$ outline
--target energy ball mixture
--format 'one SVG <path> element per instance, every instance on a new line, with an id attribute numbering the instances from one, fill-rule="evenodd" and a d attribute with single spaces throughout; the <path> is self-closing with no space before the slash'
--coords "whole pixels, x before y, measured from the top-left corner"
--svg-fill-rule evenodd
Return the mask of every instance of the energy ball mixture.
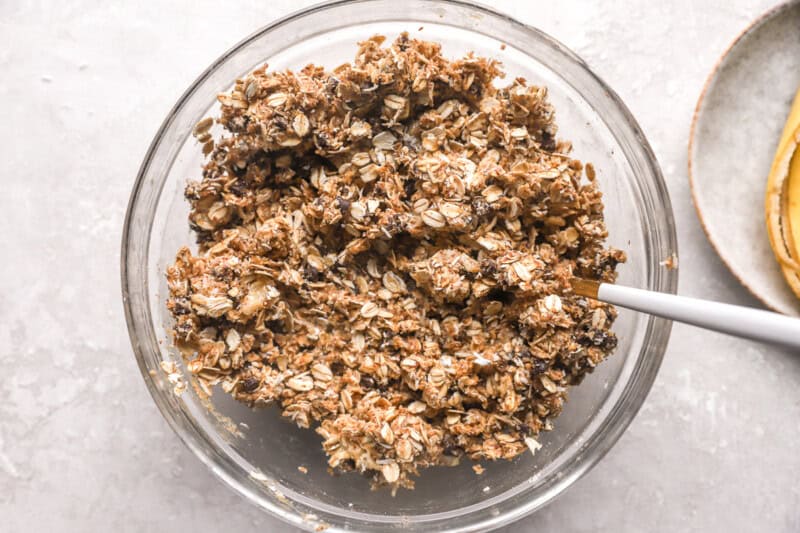
<path id="1" fill-rule="evenodd" d="M 167 272 L 175 341 L 202 390 L 209 394 L 215 385 L 252 407 L 275 404 L 300 427 L 316 427 L 333 471 L 356 470 L 370 475 L 376 485 L 413 487 L 412 476 L 425 466 L 456 464 L 463 455 L 474 460 L 510 458 L 539 446 L 535 438 L 562 411 L 568 387 L 577 384 L 617 346 L 609 329 L 616 315 L 614 307 L 574 295 L 569 283 L 572 276 L 612 282 L 624 254 L 603 244 L 607 234 L 593 168 L 569 157 L 570 142 L 557 141 L 553 107 L 547 101 L 547 89 L 518 79 L 499 89 L 491 82 L 502 75 L 498 61 L 471 55 L 452 61 L 443 58 L 438 44 L 401 36 L 388 47 L 379 35 L 360 44 L 354 61 L 330 71 L 310 64 L 299 72 L 267 72 L 266 66 L 237 81 L 232 93 L 220 95 L 221 115 L 216 121 L 226 132 L 217 139 L 211 137 L 212 118 L 201 121 L 194 130 L 207 156 L 201 180 L 187 185 L 191 228 L 197 233 L 198 253 L 182 248 Z"/>

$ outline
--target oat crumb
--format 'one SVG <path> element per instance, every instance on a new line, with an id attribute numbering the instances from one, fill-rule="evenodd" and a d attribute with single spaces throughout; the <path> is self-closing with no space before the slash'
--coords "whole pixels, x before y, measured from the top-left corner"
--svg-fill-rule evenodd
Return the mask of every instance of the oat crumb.
<path id="1" fill-rule="evenodd" d="M 659 263 L 660 265 L 665 267 L 668 270 L 676 270 L 678 267 L 678 259 L 677 254 L 673 253 L 668 257 Z"/>

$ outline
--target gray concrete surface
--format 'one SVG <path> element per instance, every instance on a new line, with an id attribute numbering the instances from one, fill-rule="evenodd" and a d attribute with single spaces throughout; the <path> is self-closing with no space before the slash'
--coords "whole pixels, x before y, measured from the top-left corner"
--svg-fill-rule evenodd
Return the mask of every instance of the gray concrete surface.
<path id="1" fill-rule="evenodd" d="M 75 0 L 71 2 L 0 1 L 0 151 L 2 155 L 0 203 L 0 531 L 134 532 L 139 531 L 288 531 L 285 526 L 242 501 L 206 470 L 182 445 L 158 414 L 139 376 L 127 338 L 119 290 L 119 240 L 128 193 L 142 157 L 161 120 L 185 87 L 219 54 L 256 28 L 308 3 L 303 1 L 253 1 L 229 3 L 183 0 L 168 4 Z M 644 408 L 617 445 L 597 467 L 548 508 L 506 529 L 511 532 L 536 531 L 758 531 L 787 532 L 800 530 L 800 455 L 795 444 L 800 436 L 800 359 L 794 354 L 677 325 L 664 364 Z M 664 170 L 676 212 L 681 252 L 681 293 L 749 305 L 756 305 L 714 255 L 694 214 L 686 173 L 686 145 L 692 110 L 708 71 L 733 37 L 774 0 L 631 2 L 518 2 L 495 0 L 492 4 L 527 23 L 541 27 L 579 53 L 627 102 L 651 141 Z"/>

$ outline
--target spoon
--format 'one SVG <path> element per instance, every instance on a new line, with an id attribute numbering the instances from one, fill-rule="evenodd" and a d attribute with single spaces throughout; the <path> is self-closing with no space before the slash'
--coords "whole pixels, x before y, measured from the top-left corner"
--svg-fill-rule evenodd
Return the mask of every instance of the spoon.
<path id="1" fill-rule="evenodd" d="M 796 349 L 800 350 L 800 319 L 790 317 L 776 313 L 752 308 L 657 292 L 589 280 L 574 278 L 571 283 L 576 294 L 615 305 L 707 329 L 735 336 Z"/>

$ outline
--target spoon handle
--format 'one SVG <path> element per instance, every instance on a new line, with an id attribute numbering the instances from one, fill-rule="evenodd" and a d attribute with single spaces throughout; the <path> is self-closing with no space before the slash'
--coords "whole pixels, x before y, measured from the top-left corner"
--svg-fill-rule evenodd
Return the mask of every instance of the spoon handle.
<path id="1" fill-rule="evenodd" d="M 596 283 L 581 280 L 573 285 L 576 293 L 605 302 L 703 328 L 735 336 L 783 346 L 800 350 L 800 319 L 794 318 L 768 311 L 670 294 L 662 293 L 605 283 Z"/>

